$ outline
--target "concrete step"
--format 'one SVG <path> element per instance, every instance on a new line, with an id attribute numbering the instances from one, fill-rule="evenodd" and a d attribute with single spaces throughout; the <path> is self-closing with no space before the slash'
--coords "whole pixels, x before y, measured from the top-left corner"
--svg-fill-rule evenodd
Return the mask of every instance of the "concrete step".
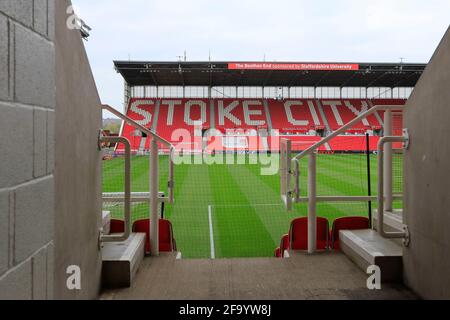
<path id="1" fill-rule="evenodd" d="M 102 250 L 102 286 L 105 288 L 115 288 L 130 287 L 138 269 L 142 262 L 144 257 L 145 233 L 132 233 L 128 240 L 124 242 L 114 242 L 104 243 Z"/>
<path id="2" fill-rule="evenodd" d="M 383 238 L 375 231 L 371 229 L 366 229 L 364 230 L 348 230 L 340 231 L 340 241 L 342 251 L 365 272 L 370 265 L 377 265 L 381 270 L 381 282 L 402 282 L 402 247 L 393 241 Z"/>

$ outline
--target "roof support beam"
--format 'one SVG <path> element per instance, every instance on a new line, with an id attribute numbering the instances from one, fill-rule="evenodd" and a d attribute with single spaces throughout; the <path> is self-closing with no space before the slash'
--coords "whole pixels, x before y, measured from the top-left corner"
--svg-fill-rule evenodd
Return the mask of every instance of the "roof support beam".
<path id="1" fill-rule="evenodd" d="M 368 84 L 367 83 L 367 87 L 371 87 L 377 82 L 381 79 L 387 74 L 386 72 L 382 72 L 381 75 L 376 78 Z"/>
<path id="2" fill-rule="evenodd" d="M 178 73 L 180 74 L 182 86 L 185 87 L 186 84 L 185 83 L 184 72 L 180 63 L 179 66 Z"/>
<path id="3" fill-rule="evenodd" d="M 209 87 L 212 88 L 213 86 L 213 66 L 211 63 L 209 66 L 209 74 L 210 72 L 209 79 Z"/>

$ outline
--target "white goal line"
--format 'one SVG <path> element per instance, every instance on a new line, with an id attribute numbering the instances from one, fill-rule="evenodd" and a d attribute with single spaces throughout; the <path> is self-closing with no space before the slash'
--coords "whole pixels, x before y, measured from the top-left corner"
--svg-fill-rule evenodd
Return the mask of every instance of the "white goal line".
<path id="1" fill-rule="evenodd" d="M 215 255 L 214 236 L 213 232 L 212 213 L 212 207 L 210 204 L 208 207 L 208 216 L 209 224 L 210 242 L 210 251 L 211 259 L 215 259 Z"/>

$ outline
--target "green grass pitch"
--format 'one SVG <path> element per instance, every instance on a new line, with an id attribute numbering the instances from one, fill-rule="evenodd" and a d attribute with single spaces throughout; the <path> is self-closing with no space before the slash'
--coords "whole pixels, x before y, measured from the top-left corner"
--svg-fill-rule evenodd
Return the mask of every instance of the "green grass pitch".
<path id="1" fill-rule="evenodd" d="M 307 215 L 307 204 L 295 204 L 293 212 L 287 212 L 282 204 L 279 191 L 280 185 L 280 175 L 264 176 L 260 174 L 260 165 L 248 164 L 248 156 L 236 155 L 234 158 L 247 163 L 230 165 L 185 164 L 175 165 L 175 204 L 166 204 L 165 217 L 172 222 L 178 247 L 184 258 L 210 258 L 213 253 L 216 258 L 249 257 L 270 257 L 279 244 L 281 236 L 288 232 L 290 221 L 294 218 Z M 355 154 L 318 155 L 317 184 L 318 195 L 367 195 L 367 177 L 366 156 Z M 335 218 L 350 215 L 368 215 L 368 203 L 338 203 L 318 203 L 317 216 L 327 217 L 331 225 Z M 123 192 L 123 158 L 103 161 L 103 192 Z M 132 160 L 132 192 L 148 192 L 149 166 L 149 157 L 135 156 Z M 168 156 L 159 156 L 160 191 L 167 191 L 168 163 Z M 133 220 L 148 218 L 148 205 L 140 203 L 132 206 Z M 394 191 L 398 192 L 401 184 L 401 156 L 394 160 Z M 104 209 L 111 211 L 113 218 L 123 218 L 123 211 L 121 205 L 104 203 Z M 301 194 L 306 196 L 306 182 L 307 162 L 305 158 L 301 163 Z M 372 194 L 376 194 L 376 155 L 371 155 Z M 274 160 L 278 160 L 278 155 L 272 155 Z M 396 207 L 402 205 L 396 202 Z"/>

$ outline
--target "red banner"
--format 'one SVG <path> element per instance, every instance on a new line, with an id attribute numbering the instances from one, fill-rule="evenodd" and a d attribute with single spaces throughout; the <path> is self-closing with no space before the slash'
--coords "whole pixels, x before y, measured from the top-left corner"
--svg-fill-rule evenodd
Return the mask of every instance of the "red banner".
<path id="1" fill-rule="evenodd" d="M 269 70 L 292 71 L 350 71 L 359 70 L 359 64 L 328 63 L 277 63 L 255 62 L 237 62 L 228 64 L 228 69 L 233 70 Z"/>

